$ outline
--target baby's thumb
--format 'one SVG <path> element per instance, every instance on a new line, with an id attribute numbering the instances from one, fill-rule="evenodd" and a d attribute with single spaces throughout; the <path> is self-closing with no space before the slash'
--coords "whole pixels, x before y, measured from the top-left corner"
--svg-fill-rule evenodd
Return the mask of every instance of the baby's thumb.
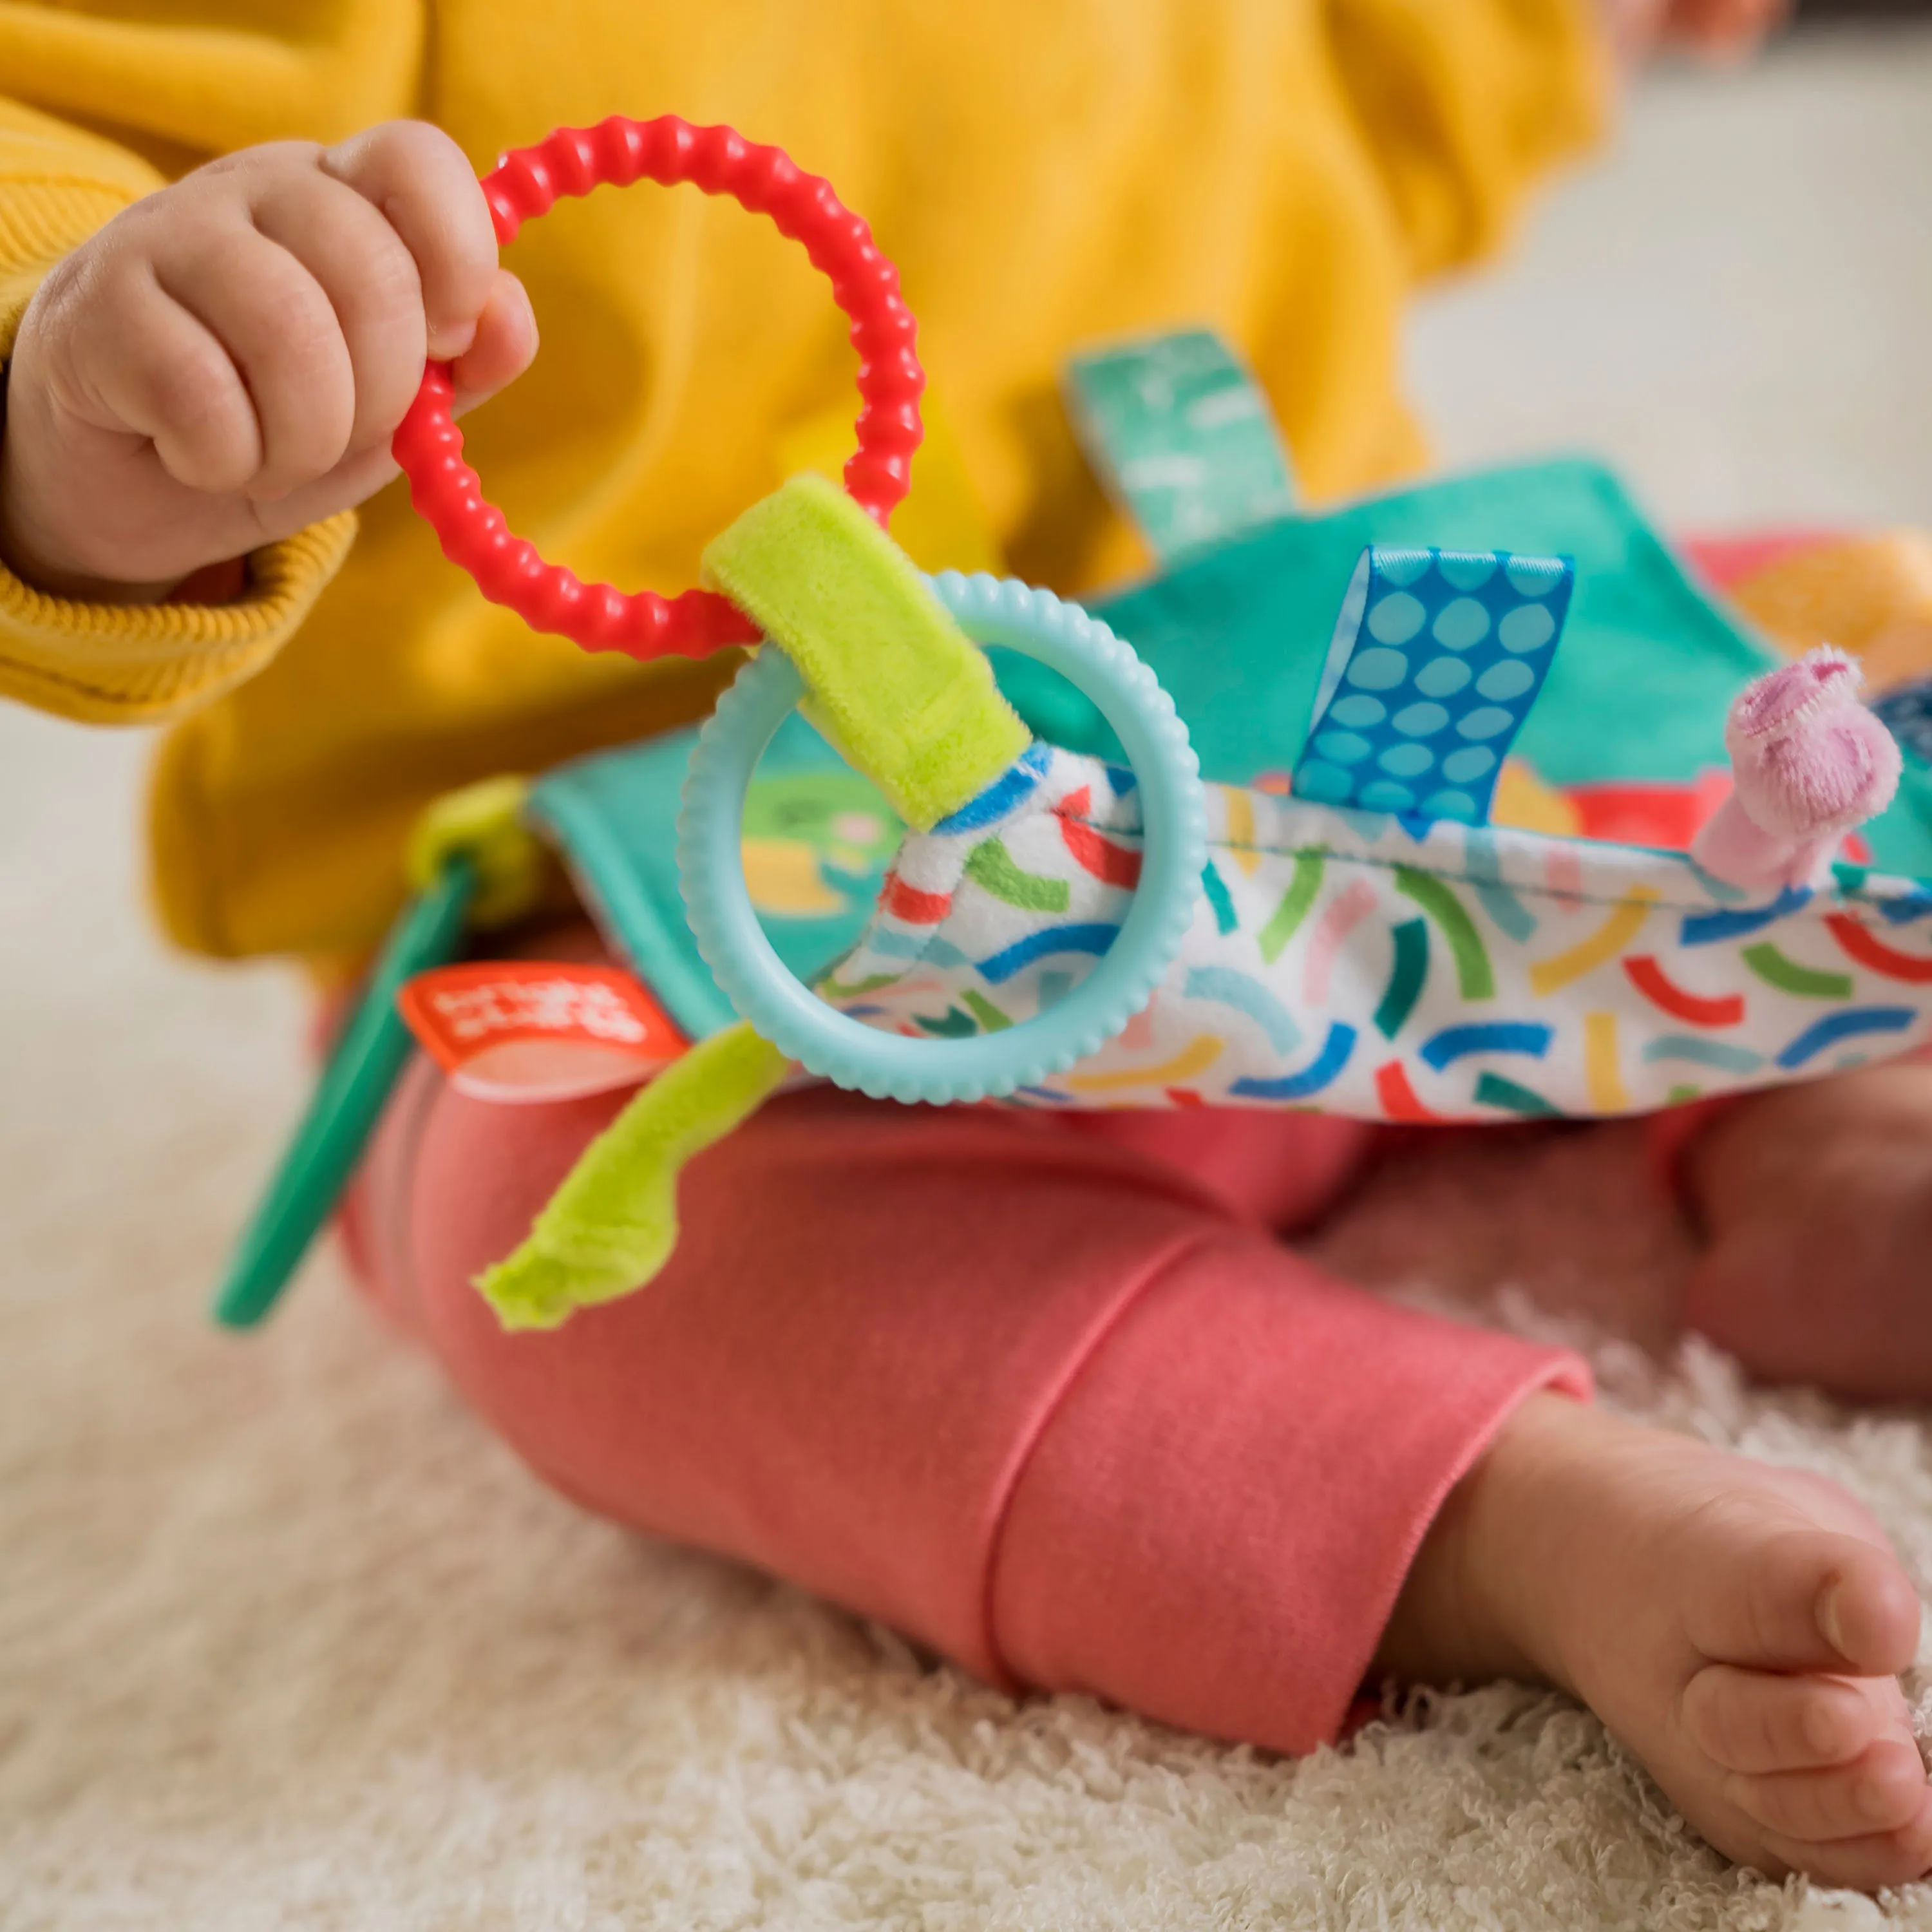
<path id="1" fill-rule="evenodd" d="M 454 406 L 457 414 L 496 393 L 524 371 L 534 358 L 538 345 L 537 324 L 530 298 L 517 277 L 507 270 L 500 269 L 479 316 L 471 346 L 452 364 L 455 390 Z"/>

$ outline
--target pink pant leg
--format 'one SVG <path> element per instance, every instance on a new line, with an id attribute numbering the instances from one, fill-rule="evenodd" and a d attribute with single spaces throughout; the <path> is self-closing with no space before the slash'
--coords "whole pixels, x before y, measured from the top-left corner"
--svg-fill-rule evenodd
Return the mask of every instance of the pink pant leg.
<path id="1" fill-rule="evenodd" d="M 1329 1280 L 1278 1246 L 1233 1244 L 1205 1246 L 1182 1258 L 1134 1300 L 1054 1414 L 1009 1504 L 994 1583 L 993 1616 L 1006 1668 L 1024 1682 L 1094 1692 L 1184 1727 L 1295 1754 L 1334 1738 L 1360 1687 L 1410 1564 L 1436 1511 L 1517 1402 L 1540 1388 L 1587 1396 L 1589 1372 L 1578 1358 L 1413 1312 Z"/>
<path id="2" fill-rule="evenodd" d="M 1168 1110 L 1126 1108 L 1058 1114 L 1054 1122 L 1063 1131 L 1080 1133 L 1188 1177 L 1229 1215 L 1276 1232 L 1292 1232 L 1312 1224 L 1329 1208 L 1388 1130 L 1347 1118 L 1270 1111 L 1206 1108 Z"/>
<path id="3" fill-rule="evenodd" d="M 776 1102 L 686 1174 L 679 1252 L 649 1289 L 543 1334 L 504 1334 L 469 1280 L 509 1248 L 620 1097 L 524 1108 L 470 1102 L 417 1068 L 357 1189 L 354 1245 L 382 1297 L 441 1358 L 470 1403 L 556 1486 L 617 1520 L 746 1559 L 908 1631 L 998 1683 L 1089 1690 L 1178 1725 L 1294 1751 L 1335 1735 L 1410 1560 L 1441 1499 L 1522 1394 L 1552 1382 L 1582 1393 L 1586 1371 L 1563 1353 L 1399 1310 L 1326 1280 L 1269 1235 L 1346 1169 L 1333 1124 L 1290 1114 L 1247 1114 L 1232 1180 L 1214 1154 L 1226 1121 L 1154 1151 L 1049 1118 L 996 1109 L 905 1109 L 820 1090 Z M 1264 1145 L 1294 1180 L 1267 1185 Z"/>

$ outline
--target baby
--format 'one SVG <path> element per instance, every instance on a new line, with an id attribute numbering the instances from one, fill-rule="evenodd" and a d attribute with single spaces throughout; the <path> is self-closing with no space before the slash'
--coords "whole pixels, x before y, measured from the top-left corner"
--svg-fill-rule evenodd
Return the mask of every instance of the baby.
<path id="1" fill-rule="evenodd" d="M 821 1090 L 781 1101 L 690 1171 L 680 1255 L 648 1293 L 581 1316 L 553 1336 L 504 1336 L 467 1282 L 511 1246 L 615 1102 L 488 1108 L 416 1066 L 391 1111 L 348 1217 L 353 1257 L 381 1301 L 442 1358 L 470 1401 L 559 1487 L 617 1518 L 743 1556 L 911 1630 L 998 1682 L 1096 1691 L 1177 1723 L 1292 1750 L 1334 1736 L 1365 1676 L 1444 1682 L 1508 1675 L 1560 1684 L 1600 1714 L 1711 1842 L 1740 1861 L 1871 1888 L 1932 1870 L 1932 1796 L 1896 1681 L 1918 1641 L 1918 1598 L 1873 1522 L 1836 1488 L 1600 1414 L 1574 1357 L 1399 1310 L 1319 1273 L 1280 1238 L 1319 1225 L 1363 1168 L 1370 1131 L 1306 1115 L 1040 1118 L 987 1109 L 899 1109 Z M 498 254 L 470 162 L 431 127 L 393 122 L 330 146 L 292 140 L 245 148 L 132 205 L 48 268 L 12 339 L 0 464 L 0 614 L 14 644 L 9 688 L 81 715 L 108 715 L 110 607 L 154 607 L 152 637 L 187 637 L 204 693 L 245 676 L 265 655 L 232 600 L 253 596 L 286 634 L 308 606 L 260 560 L 343 546 L 329 521 L 392 475 L 387 444 L 429 356 L 452 360 L 464 406 L 504 388 L 536 356 L 532 307 Z M 1932 1226 L 1932 1077 L 1904 1065 L 1748 1100 L 1703 1124 L 1676 1165 L 1703 1249 L 1682 1316 L 1766 1374 L 1820 1380 L 1852 1395 L 1932 1396 L 1932 1330 L 1917 1303 Z M 1619 9 L 1628 30 L 1726 33 L 1763 8 L 1656 3 Z M 524 757 L 547 760 L 589 741 L 532 670 Z M 244 731 L 199 742 L 202 796 L 248 771 Z M 115 685 L 129 717 L 165 709 L 174 659 L 153 645 L 154 679 Z M 357 768 L 372 796 L 412 747 L 400 731 Z M 299 744 L 302 688 L 291 682 L 256 706 Z M 416 607 L 370 604 L 365 624 L 431 623 Z M 241 895 L 263 932 L 299 916 Z M 524 939 L 547 954 L 585 939 L 554 930 Z M 610 728 L 636 733 L 667 719 L 634 708 Z M 954 328 L 1004 326 L 993 313 L 952 311 Z M 400 806 L 367 839 L 374 854 L 406 816 Z M 245 874 L 248 827 L 225 834 Z"/>

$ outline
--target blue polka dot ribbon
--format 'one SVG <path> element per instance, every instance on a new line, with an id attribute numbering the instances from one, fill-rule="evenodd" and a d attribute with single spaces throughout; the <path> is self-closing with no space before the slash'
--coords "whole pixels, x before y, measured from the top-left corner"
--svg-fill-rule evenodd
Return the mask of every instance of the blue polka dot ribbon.
<path id="1" fill-rule="evenodd" d="M 1562 632 L 1574 584 L 1572 560 L 1510 554 L 1370 547 L 1359 559 L 1340 613 L 1316 699 L 1310 734 L 1292 776 L 1293 793 L 1311 802 L 1475 824 L 1486 822 L 1503 760 L 1540 690 Z"/>

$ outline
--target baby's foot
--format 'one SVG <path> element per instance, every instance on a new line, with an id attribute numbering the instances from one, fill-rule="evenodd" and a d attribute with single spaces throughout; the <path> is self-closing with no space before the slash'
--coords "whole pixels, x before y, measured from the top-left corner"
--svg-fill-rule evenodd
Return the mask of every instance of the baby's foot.
<path id="1" fill-rule="evenodd" d="M 1932 1064 L 1906 1060 L 1748 1096 L 1720 1114 L 1685 1149 L 1681 1172 L 1704 1245 L 1684 1290 L 1683 1319 L 1731 1352 L 1760 1379 L 1814 1383 L 1851 1398 L 1918 1400 L 1932 1397 L 1932 1324 L 1926 1317 L 1927 1256 L 1932 1252 Z"/>
<path id="2" fill-rule="evenodd" d="M 1866 1889 L 1906 1882 L 1932 1870 L 1932 1797 L 1894 1674 L 1912 1660 L 1920 1611 L 1912 1588 L 1874 1525 L 1848 1495 L 1821 1480 L 1760 1466 L 1682 1436 L 1636 1427 L 1562 1398 L 1542 1395 L 1522 1405 L 1438 1518 L 1412 1573 L 1377 1660 L 1390 1673 L 1429 1680 L 1512 1675 L 1556 1683 L 1584 1701 L 1641 1760 L 1690 1822 L 1721 1852 L 1774 1875 L 1789 1870 Z"/>

